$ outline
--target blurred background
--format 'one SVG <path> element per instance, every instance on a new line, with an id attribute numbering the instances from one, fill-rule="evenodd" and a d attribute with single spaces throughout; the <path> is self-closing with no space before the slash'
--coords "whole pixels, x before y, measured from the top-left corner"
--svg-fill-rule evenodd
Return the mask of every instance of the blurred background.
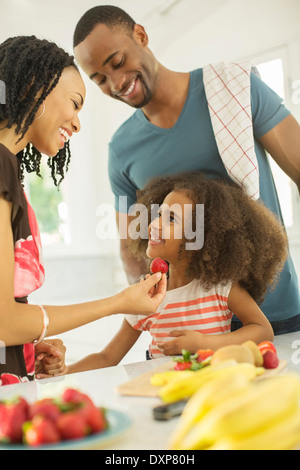
<path id="1" fill-rule="evenodd" d="M 73 34 L 76 24 L 84 12 L 97 5 L 108 4 L 119 6 L 128 12 L 136 22 L 144 26 L 149 36 L 151 49 L 162 64 L 176 71 L 188 71 L 202 67 L 211 62 L 249 60 L 257 66 L 262 78 L 285 100 L 286 104 L 300 123 L 300 0 L 121 0 L 117 1 L 69 0 L 0 0 L 0 43 L 11 36 L 32 35 L 53 41 L 71 53 Z M 132 109 L 105 96 L 82 73 L 87 89 L 86 103 L 80 114 L 82 131 L 71 140 L 72 160 L 68 175 L 59 192 L 53 186 L 46 167 L 43 180 L 30 176 L 26 182 L 26 189 L 37 215 L 43 239 L 46 274 L 46 284 L 29 298 L 31 302 L 57 305 L 91 300 L 112 295 L 127 285 L 119 255 L 119 244 L 116 236 L 99 240 L 99 224 L 103 221 L 101 212 L 104 207 L 110 208 L 113 220 L 113 199 L 107 174 L 108 144 L 113 134 L 122 122 L 132 114 Z M 67 361 L 72 362 L 101 349 L 118 329 L 123 317 L 119 315 L 61 335 L 67 347 Z M 294 261 L 300 278 L 300 211 L 299 196 L 295 186 L 272 161 L 272 167 L 280 197 Z M 122 362 L 144 361 L 149 339 L 148 334 L 143 334 L 138 342 Z"/>

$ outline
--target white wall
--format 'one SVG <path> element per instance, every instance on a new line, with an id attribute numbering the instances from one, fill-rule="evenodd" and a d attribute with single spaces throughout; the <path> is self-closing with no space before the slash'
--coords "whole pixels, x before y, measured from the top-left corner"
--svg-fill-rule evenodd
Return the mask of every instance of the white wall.
<path id="1" fill-rule="evenodd" d="M 180 37 L 163 50 L 162 59 L 171 66 L 184 70 L 202 66 L 212 61 L 235 60 L 255 55 L 263 51 L 267 51 L 281 45 L 300 38 L 300 2 L 296 0 L 229 0 L 213 14 L 201 20 L 201 11 L 199 11 L 199 23 L 186 34 L 183 39 Z"/>
<path id="2" fill-rule="evenodd" d="M 200 67 L 210 62 L 222 60 L 236 60 L 264 54 L 277 47 L 284 47 L 289 58 L 289 83 L 300 78 L 300 0 L 182 0 L 168 12 L 162 10 L 166 7 L 166 0 L 127 0 L 106 2 L 87 0 L 83 2 L 79 0 L 0 0 L 0 42 L 11 36 L 25 34 L 33 34 L 53 40 L 72 53 L 73 30 L 82 13 L 92 6 L 109 3 L 120 6 L 129 12 L 137 21 L 145 26 L 150 38 L 150 46 L 160 61 L 172 69 L 185 71 Z M 59 303 L 90 299 L 109 295 L 124 286 L 126 282 L 118 256 L 118 241 L 98 241 L 96 234 L 97 219 L 96 211 L 99 204 L 113 202 L 107 175 L 107 147 L 112 134 L 123 121 L 132 113 L 131 109 L 100 94 L 96 87 L 84 78 L 87 88 L 87 97 L 85 107 L 81 113 L 82 131 L 72 139 L 72 163 L 64 188 L 71 201 L 69 209 L 71 215 L 73 239 L 70 246 L 46 251 L 46 285 L 30 298 L 32 302 Z M 63 336 L 69 347 L 69 358 L 74 359 L 102 347 L 121 322 L 120 316 L 67 334 Z M 147 336 L 126 360 L 144 359 L 144 351 L 148 340 Z M 300 257 L 299 238 L 293 241 L 292 250 L 300 274 Z M 294 114 L 300 119 L 299 105 L 293 107 Z"/>

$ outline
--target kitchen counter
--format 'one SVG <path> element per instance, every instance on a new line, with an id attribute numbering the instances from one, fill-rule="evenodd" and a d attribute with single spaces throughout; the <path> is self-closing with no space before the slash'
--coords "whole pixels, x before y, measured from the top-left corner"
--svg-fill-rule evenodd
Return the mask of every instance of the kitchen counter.
<path id="1" fill-rule="evenodd" d="M 132 421 L 132 426 L 115 444 L 105 448 L 109 450 L 166 450 L 168 446 L 168 438 L 176 425 L 178 418 L 165 422 L 154 420 L 152 416 L 152 408 L 160 403 L 159 399 L 149 398 L 120 396 L 116 390 L 117 386 L 152 369 L 157 367 L 170 360 L 168 357 L 155 360 L 124 365 L 93 371 L 84 372 L 61 377 L 28 383 L 5 386 L 0 388 L 0 400 L 22 394 L 30 403 L 45 397 L 59 395 L 61 391 L 67 387 L 75 387 L 90 395 L 97 405 L 118 410 L 128 415 Z M 276 337 L 274 342 L 277 348 L 280 359 L 288 361 L 286 371 L 292 371 L 300 374 L 300 332 Z"/>

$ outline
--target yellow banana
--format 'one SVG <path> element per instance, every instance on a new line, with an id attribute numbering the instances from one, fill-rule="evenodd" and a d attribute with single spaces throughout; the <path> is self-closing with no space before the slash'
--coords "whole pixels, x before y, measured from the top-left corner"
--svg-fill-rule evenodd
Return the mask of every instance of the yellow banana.
<path id="1" fill-rule="evenodd" d="M 175 450 L 179 447 L 182 440 L 192 427 L 203 418 L 203 416 L 220 403 L 221 403 L 229 397 L 232 397 L 245 390 L 249 383 L 255 376 L 253 372 L 253 366 L 250 364 L 244 364 L 243 366 L 235 368 L 238 370 L 231 369 L 224 374 L 219 375 L 201 387 L 190 399 L 184 409 L 177 427 L 170 440 L 170 449 Z"/>
<path id="2" fill-rule="evenodd" d="M 162 400 L 167 403 L 191 397 L 198 389 L 211 380 L 221 375 L 228 374 L 232 370 L 236 371 L 241 370 L 246 370 L 253 379 L 262 373 L 263 369 L 257 368 L 252 364 L 242 363 L 233 363 L 226 363 L 213 367 L 208 365 L 206 368 L 193 373 L 190 377 L 184 377 L 182 374 L 176 377 L 160 389 L 159 394 Z"/>
<path id="3" fill-rule="evenodd" d="M 286 375 L 268 379 L 262 382 L 249 384 L 247 388 L 236 396 L 229 397 L 206 414 L 201 421 L 195 425 L 180 443 L 180 449 L 190 450 L 195 449 L 204 449 L 213 446 L 215 442 L 225 437 L 230 436 L 241 439 L 244 439 L 273 425 L 287 416 L 299 409 L 300 385 L 300 381 L 298 377 L 294 375 Z"/>
<path id="4" fill-rule="evenodd" d="M 233 438 L 233 437 L 224 438 L 217 442 L 208 450 L 294 450 L 300 443 L 300 408 L 295 413 L 293 412 L 283 419 L 278 421 L 275 425 L 268 427 L 262 431 L 254 434 L 244 439 Z"/>
<path id="5" fill-rule="evenodd" d="M 180 378 L 184 379 L 188 377 L 194 377 L 195 373 L 203 372 L 203 369 L 196 371 L 189 370 L 179 371 L 172 369 L 174 370 L 169 370 L 164 372 L 160 372 L 153 375 L 150 380 L 151 385 L 156 386 L 163 386 L 171 382 L 175 379 L 179 379 Z M 222 363 L 214 367 L 222 368 L 226 366 L 235 365 L 237 365 L 237 361 L 231 360 Z M 208 367 L 206 366 L 206 368 L 210 368 Z"/>
<path id="6" fill-rule="evenodd" d="M 172 371 L 167 371 L 159 373 L 154 374 L 151 378 L 150 381 L 151 385 L 156 386 L 163 386 L 178 378 L 179 377 L 183 378 L 187 378 L 193 376 L 195 372 L 191 371 L 180 371 L 170 370 Z"/>

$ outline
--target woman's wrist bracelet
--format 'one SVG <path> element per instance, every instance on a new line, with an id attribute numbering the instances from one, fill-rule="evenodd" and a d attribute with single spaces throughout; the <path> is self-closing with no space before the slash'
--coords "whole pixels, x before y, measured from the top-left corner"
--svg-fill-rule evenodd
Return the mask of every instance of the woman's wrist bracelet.
<path id="1" fill-rule="evenodd" d="M 42 342 L 44 339 L 46 335 L 49 324 L 49 318 L 47 313 L 44 307 L 39 305 L 38 307 L 42 310 L 43 316 L 43 328 L 42 332 L 40 336 L 37 340 L 34 341 L 35 346 L 36 345 Z"/>

